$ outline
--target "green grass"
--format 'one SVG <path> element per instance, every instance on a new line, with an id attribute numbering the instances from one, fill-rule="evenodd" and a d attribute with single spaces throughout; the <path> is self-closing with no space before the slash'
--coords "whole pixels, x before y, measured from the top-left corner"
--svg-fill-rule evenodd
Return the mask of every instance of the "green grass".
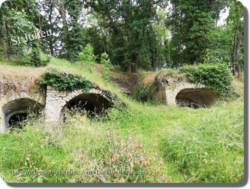
<path id="1" fill-rule="evenodd" d="M 62 69 L 71 70 L 98 85 L 103 89 L 109 90 L 118 95 L 121 100 L 127 105 L 122 111 L 113 108 L 107 115 L 108 119 L 96 120 L 89 120 L 78 115 L 71 117 L 66 123 L 56 123 L 52 125 L 46 125 L 41 122 L 27 123 L 23 130 L 0 134 L 1 167 L 0 176 L 6 182 L 89 182 L 167 182 L 202 183 L 235 183 L 242 180 L 244 168 L 244 110 L 244 102 L 242 98 L 232 102 L 225 102 L 210 108 L 199 109 L 181 108 L 174 106 L 157 105 L 148 103 L 143 104 L 131 99 L 120 92 L 118 88 L 109 83 L 103 81 L 100 74 L 92 73 L 88 70 L 80 69 L 77 65 L 73 65 L 67 62 L 52 58 L 50 65 Z M 92 174 L 86 175 L 60 175 L 56 174 L 36 175 L 13 174 L 12 170 L 24 171 L 28 170 L 59 171 L 81 171 L 92 170 L 98 167 L 99 170 L 119 170 L 120 166 L 116 160 L 117 156 L 122 163 L 124 169 L 148 172 L 144 175 L 96 175 Z"/>

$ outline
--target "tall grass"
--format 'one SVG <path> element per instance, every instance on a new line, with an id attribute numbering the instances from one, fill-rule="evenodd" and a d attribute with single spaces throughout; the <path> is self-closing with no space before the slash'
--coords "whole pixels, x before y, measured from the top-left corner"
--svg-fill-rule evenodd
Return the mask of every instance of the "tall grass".
<path id="1" fill-rule="evenodd" d="M 23 130 L 16 129 L 15 131 L 5 133 L 0 135 L 3 142 L 1 145 L 2 152 L 1 157 L 1 177 L 7 182 L 38 182 L 49 183 L 53 182 L 80 183 L 122 183 L 127 182 L 131 183 L 143 182 L 171 182 L 171 179 L 164 174 L 164 166 L 161 158 L 155 152 L 156 145 L 149 148 L 145 148 L 143 143 L 130 133 L 124 134 L 120 131 L 113 129 L 111 124 L 107 129 L 98 124 L 93 124 L 87 118 L 78 114 L 68 118 L 66 123 L 58 123 L 54 125 L 45 125 L 38 122 L 35 124 L 26 124 Z"/>
<path id="2" fill-rule="evenodd" d="M 215 107 L 200 109 L 180 108 L 172 105 L 166 106 L 147 103 L 142 104 L 126 96 L 116 87 L 103 81 L 101 75 L 95 72 L 92 73 L 68 62 L 52 58 L 49 66 L 79 74 L 98 85 L 103 89 L 109 90 L 118 95 L 121 100 L 126 103 L 126 107 L 121 110 L 111 109 L 105 118 L 98 118 L 91 120 L 77 115 L 68 118 L 66 123 L 60 122 L 48 125 L 38 121 L 34 123 L 26 123 L 24 129 L 0 134 L 0 148 L 1 152 L 0 175 L 6 182 L 122 182 L 179 182 L 234 183 L 242 180 L 244 168 L 244 110 L 243 112 L 244 102 L 242 98 L 232 102 L 225 102 Z M 25 170 L 48 171 L 79 171 L 108 170 L 120 170 L 122 164 L 124 169 L 147 173 L 139 175 L 131 174 L 108 174 L 74 174 L 70 175 L 62 174 L 22 174 Z M 238 91 L 243 91 L 243 84 L 237 81 Z"/>

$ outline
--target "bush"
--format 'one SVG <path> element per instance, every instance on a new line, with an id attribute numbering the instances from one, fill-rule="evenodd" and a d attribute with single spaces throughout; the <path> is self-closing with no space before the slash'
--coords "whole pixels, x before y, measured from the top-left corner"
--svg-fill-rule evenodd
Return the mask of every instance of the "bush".
<path id="1" fill-rule="evenodd" d="M 114 69 L 114 68 L 111 64 L 110 60 L 108 59 L 108 55 L 106 53 L 102 53 L 101 56 L 101 63 L 104 67 L 104 72 L 103 77 L 105 81 L 108 81 L 109 80 L 109 76 L 110 70 Z"/>
<path id="2" fill-rule="evenodd" d="M 55 69 L 51 69 L 53 70 L 49 71 L 42 75 L 43 78 L 38 81 L 41 84 L 49 85 L 53 87 L 58 87 L 59 92 L 60 91 L 67 90 L 72 91 L 76 90 L 81 89 L 85 92 L 88 93 L 90 89 L 95 87 L 97 86 L 84 78 L 80 76 L 64 73 L 59 72 Z"/>
<path id="3" fill-rule="evenodd" d="M 8 59 L 9 64 L 17 66 L 30 66 L 31 64 L 31 58 L 28 56 L 19 56 L 17 57 L 12 57 Z"/>
<path id="4" fill-rule="evenodd" d="M 35 41 L 32 45 L 32 51 L 30 57 L 31 55 L 31 66 L 36 67 L 38 67 L 42 65 L 41 61 L 40 56 L 39 44 L 36 42 Z"/>
<path id="5" fill-rule="evenodd" d="M 41 60 L 41 66 L 47 66 L 51 59 L 51 56 L 45 54 L 41 54 L 40 58 Z"/>
<path id="6" fill-rule="evenodd" d="M 155 86 L 151 86 L 142 84 L 138 84 L 134 87 L 132 95 L 133 93 L 133 96 L 131 97 L 138 101 L 143 102 L 147 102 L 149 98 L 149 95 L 152 90 L 152 88 Z"/>
<path id="7" fill-rule="evenodd" d="M 185 73 L 190 82 L 195 83 L 199 83 L 203 84 L 207 87 L 212 89 L 216 92 L 222 97 L 224 97 L 231 93 L 232 89 L 232 83 L 233 79 L 229 70 L 226 64 L 217 64 L 201 64 L 196 68 L 192 66 L 187 66 L 180 69 L 180 73 Z"/>
<path id="8" fill-rule="evenodd" d="M 87 68 L 90 72 L 92 72 L 91 68 L 95 62 L 96 58 L 96 56 L 94 56 L 93 51 L 93 47 L 89 44 L 88 43 L 84 49 L 83 49 L 81 53 L 79 53 L 78 60 L 81 61 L 81 65 L 83 68 Z"/>

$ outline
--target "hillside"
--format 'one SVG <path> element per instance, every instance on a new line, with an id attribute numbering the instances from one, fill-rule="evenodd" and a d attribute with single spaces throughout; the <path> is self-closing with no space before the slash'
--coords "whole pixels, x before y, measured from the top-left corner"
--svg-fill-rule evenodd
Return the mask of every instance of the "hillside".
<path id="1" fill-rule="evenodd" d="M 241 181 L 243 177 L 244 155 L 244 85 L 243 81 L 234 78 L 233 83 L 236 92 L 241 95 L 238 99 L 231 101 L 224 101 L 212 107 L 196 109 L 150 102 L 141 103 L 131 98 L 134 86 L 144 84 L 153 84 L 157 73 L 141 71 L 137 74 L 127 74 L 120 71 L 118 67 L 110 73 L 110 77 L 113 82 L 106 82 L 102 77 L 102 67 L 97 63 L 90 70 L 82 68 L 80 64 L 72 64 L 67 61 L 53 58 L 47 67 L 37 68 L 12 66 L 2 62 L 0 66 L 0 74 L 3 78 L 2 82 L 14 84 L 18 89 L 31 90 L 37 85 L 36 80 L 49 69 L 55 68 L 59 71 L 82 76 L 104 90 L 108 90 L 117 95 L 126 106 L 118 108 L 110 108 L 106 115 L 90 119 L 85 115 L 78 113 L 68 116 L 66 122 L 61 121 L 53 124 L 45 124 L 42 119 L 31 115 L 27 121 L 23 122 L 23 129 L 10 130 L 0 134 L 1 161 L 1 168 L 0 177 L 7 182 L 61 182 L 65 183 L 72 182 L 96 183 L 103 182 L 147 182 L 222 183 L 233 183 Z M 77 174 L 59 174 L 58 170 L 69 172 L 77 172 Z M 127 173 L 121 174 L 117 173 L 121 169 Z M 99 173 L 110 170 L 111 174 Z M 93 172 L 98 170 L 99 174 Z M 54 173 L 43 173 L 53 171 Z M 27 171 L 31 171 L 29 175 Z"/>

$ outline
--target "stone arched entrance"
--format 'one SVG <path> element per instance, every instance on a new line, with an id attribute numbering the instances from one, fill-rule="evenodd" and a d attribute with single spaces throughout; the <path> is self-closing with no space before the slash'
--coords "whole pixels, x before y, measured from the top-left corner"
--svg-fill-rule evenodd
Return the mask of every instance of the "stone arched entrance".
<path id="1" fill-rule="evenodd" d="M 67 91 L 59 91 L 56 89 L 49 86 L 47 86 L 46 106 L 45 107 L 45 122 L 51 122 L 58 121 L 61 115 L 62 116 L 63 115 L 66 108 L 70 108 L 76 105 L 82 104 L 80 105 L 87 107 L 87 111 L 88 110 L 99 112 L 112 106 L 112 101 L 106 97 L 104 92 L 102 90 L 94 89 L 94 88 L 89 90 L 91 91 L 87 94 L 82 91 L 83 90 Z"/>
<path id="2" fill-rule="evenodd" d="M 210 107 L 211 105 L 215 104 L 219 97 L 217 93 L 212 89 L 206 88 L 205 85 L 199 83 L 197 84 L 190 83 L 186 81 L 182 81 L 174 84 L 175 85 L 168 86 L 165 88 L 166 100 L 167 104 L 176 104 L 180 106 L 186 106 L 194 108 Z"/>
<path id="3" fill-rule="evenodd" d="M 37 114 L 42 111 L 44 106 L 40 103 L 32 99 L 28 98 L 21 98 L 13 100 L 12 100 L 6 103 L 2 106 L 2 112 L 1 131 L 4 132 L 5 132 L 9 126 L 9 122 L 12 117 L 18 114 L 24 114 L 33 113 Z"/>
<path id="4" fill-rule="evenodd" d="M 72 111 L 74 112 L 76 111 L 84 113 L 85 110 L 89 117 L 92 117 L 96 115 L 97 114 L 99 115 L 106 112 L 104 111 L 111 107 L 112 103 L 109 101 L 103 96 L 99 94 L 81 94 L 68 101 L 62 109 L 60 113 L 60 117 L 65 115 L 65 112 L 67 109 Z"/>
<path id="5" fill-rule="evenodd" d="M 214 90 L 206 88 L 198 88 L 194 89 L 190 88 L 192 89 L 184 89 L 179 92 L 176 96 L 176 103 L 177 105 L 182 107 L 185 106 L 197 109 L 198 108 L 210 107 L 211 105 L 215 104 L 215 103 L 218 98 L 217 92 L 216 94 L 214 91 Z"/>

